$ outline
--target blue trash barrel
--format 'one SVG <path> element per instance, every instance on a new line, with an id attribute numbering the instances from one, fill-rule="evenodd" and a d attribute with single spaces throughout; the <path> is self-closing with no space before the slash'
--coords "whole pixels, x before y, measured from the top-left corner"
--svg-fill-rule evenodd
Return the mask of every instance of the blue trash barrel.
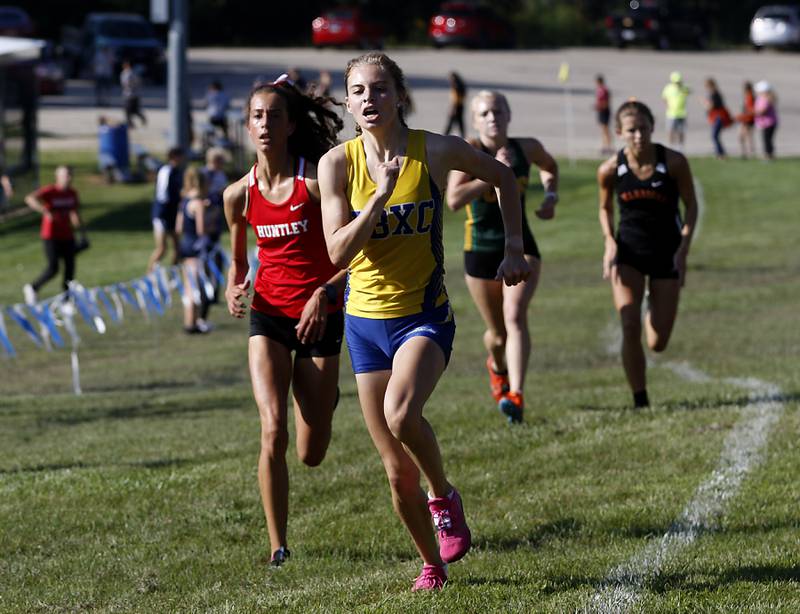
<path id="1" fill-rule="evenodd" d="M 100 159 L 109 157 L 114 160 L 116 167 L 121 170 L 127 170 L 129 167 L 129 152 L 128 129 L 126 123 L 114 126 L 101 126 L 98 132 L 99 150 Z"/>

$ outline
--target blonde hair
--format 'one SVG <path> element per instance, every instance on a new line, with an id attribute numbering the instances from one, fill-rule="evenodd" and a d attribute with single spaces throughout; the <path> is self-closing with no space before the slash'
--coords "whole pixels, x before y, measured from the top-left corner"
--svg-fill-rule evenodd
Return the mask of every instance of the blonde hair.
<path id="1" fill-rule="evenodd" d="M 194 165 L 187 168 L 184 173 L 182 195 L 187 198 L 192 191 L 196 192 L 195 198 L 204 198 L 208 195 L 207 184 L 207 176 L 196 166 Z"/>
<path id="2" fill-rule="evenodd" d="M 227 150 L 221 147 L 210 147 L 206 152 L 205 160 L 207 165 L 212 163 L 215 159 L 219 158 L 222 159 L 223 163 L 228 163 L 230 160 L 230 156 Z"/>
<path id="3" fill-rule="evenodd" d="M 473 114 L 477 111 L 477 106 L 482 100 L 491 99 L 497 100 L 504 108 L 509 116 L 510 118 L 511 112 L 506 96 L 497 90 L 481 90 L 471 99 L 471 110 Z"/>

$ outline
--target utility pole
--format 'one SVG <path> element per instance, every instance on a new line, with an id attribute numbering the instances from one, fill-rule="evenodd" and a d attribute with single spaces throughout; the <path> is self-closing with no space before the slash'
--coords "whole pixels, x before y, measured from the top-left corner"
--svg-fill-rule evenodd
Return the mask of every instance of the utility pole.
<path id="1" fill-rule="evenodd" d="M 186 52 L 188 37 L 188 22 L 189 12 L 187 0 L 170 0 L 171 6 L 171 15 L 168 39 L 168 107 L 170 115 L 170 145 L 181 147 L 187 154 L 190 143 L 189 128 L 190 99 L 188 89 Z"/>

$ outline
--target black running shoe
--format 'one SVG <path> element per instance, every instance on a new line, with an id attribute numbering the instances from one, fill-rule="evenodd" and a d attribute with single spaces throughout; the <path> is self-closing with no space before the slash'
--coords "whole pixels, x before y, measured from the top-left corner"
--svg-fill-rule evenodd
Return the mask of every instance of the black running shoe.
<path id="1" fill-rule="evenodd" d="M 291 555 L 290 551 L 286 548 L 282 546 L 274 552 L 273 552 L 270 563 L 270 566 L 275 567 L 279 567 L 289 560 Z"/>

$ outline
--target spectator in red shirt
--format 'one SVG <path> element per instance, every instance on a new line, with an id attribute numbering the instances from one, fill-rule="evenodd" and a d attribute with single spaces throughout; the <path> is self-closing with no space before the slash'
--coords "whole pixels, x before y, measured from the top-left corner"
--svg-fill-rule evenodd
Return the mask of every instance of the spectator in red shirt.
<path id="1" fill-rule="evenodd" d="M 610 93 L 605 83 L 603 75 L 598 74 L 596 77 L 595 101 L 594 108 L 596 112 L 597 122 L 600 128 L 602 142 L 601 153 L 605 155 L 612 152 L 611 139 L 609 127 L 610 117 Z"/>
<path id="2" fill-rule="evenodd" d="M 71 187 L 72 171 L 69 166 L 62 165 L 55 169 L 55 184 L 44 186 L 26 196 L 24 201 L 29 207 L 42 215 L 40 235 L 43 241 L 47 265 L 38 278 L 23 288 L 26 304 L 36 304 L 38 290 L 58 273 L 59 259 L 64 261 L 64 273 L 63 288 L 68 290 L 68 283 L 74 278 L 75 266 L 75 255 L 78 251 L 73 228 L 79 231 L 81 236 L 80 247 L 89 245 L 86 234 L 78 209 L 79 201 L 77 192 Z"/>

